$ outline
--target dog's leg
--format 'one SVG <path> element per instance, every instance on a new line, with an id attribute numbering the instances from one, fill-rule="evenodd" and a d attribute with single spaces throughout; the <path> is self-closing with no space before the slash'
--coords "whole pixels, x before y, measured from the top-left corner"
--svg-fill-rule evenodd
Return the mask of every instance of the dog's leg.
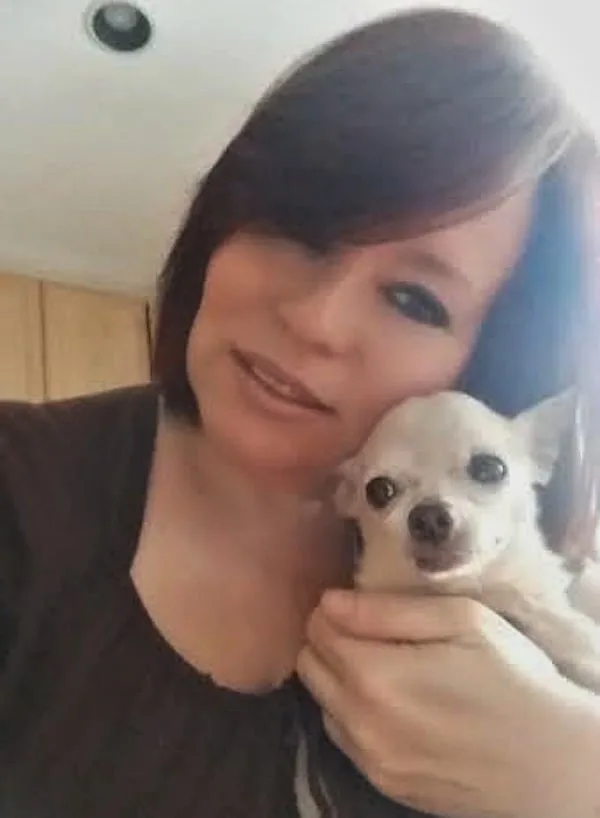
<path id="1" fill-rule="evenodd" d="M 488 590 L 482 599 L 484 603 L 505 617 L 542 649 L 554 663 L 562 674 L 578 684 L 600 694 L 600 627 L 589 618 L 572 607 L 567 597 L 559 594 L 546 595 L 520 596 L 511 588 L 496 587 Z"/>

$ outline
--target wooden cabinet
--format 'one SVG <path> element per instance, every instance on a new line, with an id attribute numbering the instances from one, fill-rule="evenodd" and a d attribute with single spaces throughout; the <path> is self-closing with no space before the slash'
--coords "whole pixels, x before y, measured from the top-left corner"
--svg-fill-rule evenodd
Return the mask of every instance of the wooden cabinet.
<path id="1" fill-rule="evenodd" d="M 17 276 L 0 275 L 0 399 L 32 400 L 59 399 L 148 381 L 150 367 L 147 308 L 145 299 L 69 287 Z"/>
<path id="2" fill-rule="evenodd" d="M 147 381 L 149 377 L 149 351 L 146 306 L 142 300 L 118 295 L 107 294 L 48 284 L 43 284 L 43 311 L 45 354 L 46 392 L 48 399 L 59 399 Z"/>
<path id="3" fill-rule="evenodd" d="M 158 304 L 155 297 L 153 297 L 148 300 L 147 308 L 148 326 L 150 348 L 152 351 L 156 338 Z"/>
<path id="4" fill-rule="evenodd" d="M 43 353 L 41 299 L 41 284 L 35 280 L 0 274 L 0 400 L 8 399 L 38 401 L 44 399 L 45 389 Z"/>

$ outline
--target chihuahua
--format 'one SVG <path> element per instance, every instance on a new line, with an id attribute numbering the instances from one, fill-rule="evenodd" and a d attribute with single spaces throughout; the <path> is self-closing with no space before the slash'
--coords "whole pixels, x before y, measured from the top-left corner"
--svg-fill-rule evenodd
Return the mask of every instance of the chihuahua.
<path id="1" fill-rule="evenodd" d="M 552 397 L 511 419 L 498 414 L 479 401 L 460 392 L 445 391 L 426 397 L 412 398 L 393 408 L 382 418 L 358 454 L 343 465 L 336 500 L 339 512 L 357 522 L 362 542 L 356 573 L 356 587 L 376 591 L 451 594 L 473 597 L 500 614 L 533 641 L 549 656 L 561 673 L 584 687 L 600 692 L 600 628 L 571 604 L 567 593 L 573 577 L 559 555 L 548 549 L 538 521 L 537 487 L 547 484 L 559 453 L 561 438 L 572 415 L 572 396 L 568 393 Z"/>
<path id="2" fill-rule="evenodd" d="M 361 538 L 355 577 L 358 589 L 398 593 L 454 594 L 475 598 L 505 618 L 541 648 L 565 677 L 600 694 L 600 627 L 572 606 L 568 593 L 573 577 L 559 556 L 548 548 L 538 521 L 537 489 L 550 481 L 563 435 L 572 416 L 572 397 L 567 393 L 550 398 L 512 419 L 501 416 L 482 403 L 462 393 L 449 391 L 408 400 L 390 410 L 381 420 L 356 456 L 341 466 L 335 499 L 340 514 L 355 521 Z M 296 800 L 301 818 L 335 818 L 350 811 L 338 809 L 332 797 L 331 782 L 312 762 L 320 753 L 309 751 L 308 730 L 300 733 L 296 762 Z M 396 814 L 397 806 L 380 814 Z"/>

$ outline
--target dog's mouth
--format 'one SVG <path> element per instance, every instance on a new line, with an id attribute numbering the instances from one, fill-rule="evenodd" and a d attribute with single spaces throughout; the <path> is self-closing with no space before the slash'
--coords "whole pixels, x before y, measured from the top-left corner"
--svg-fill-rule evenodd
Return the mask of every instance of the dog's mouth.
<path id="1" fill-rule="evenodd" d="M 473 554 L 468 542 L 468 538 L 458 533 L 443 544 L 411 540 L 412 557 L 417 568 L 421 573 L 432 576 L 454 572 L 464 568 L 473 560 Z"/>
<path id="2" fill-rule="evenodd" d="M 407 525 L 412 557 L 418 570 L 426 574 L 446 573 L 459 568 L 471 558 L 471 550 L 455 511 L 450 503 L 439 497 L 430 497 L 422 500 L 412 507 L 407 517 Z"/>
<path id="3" fill-rule="evenodd" d="M 413 557 L 416 567 L 424 574 L 434 574 L 447 573 L 460 568 L 468 562 L 469 556 L 467 552 L 462 553 L 450 547 L 442 548 L 424 546 L 421 542 L 413 548 Z"/>

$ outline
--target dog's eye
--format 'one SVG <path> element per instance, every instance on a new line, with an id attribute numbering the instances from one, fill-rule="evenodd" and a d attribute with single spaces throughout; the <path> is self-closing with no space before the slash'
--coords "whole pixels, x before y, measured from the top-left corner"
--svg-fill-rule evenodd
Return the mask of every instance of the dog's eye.
<path id="1" fill-rule="evenodd" d="M 472 456 L 467 467 L 467 471 L 470 477 L 475 481 L 481 484 L 492 485 L 501 483 L 506 478 L 508 471 L 507 466 L 501 458 L 493 454 L 485 453 L 477 453 Z"/>
<path id="2" fill-rule="evenodd" d="M 383 509 L 396 497 L 399 492 L 399 487 L 391 478 L 384 476 L 376 476 L 367 482 L 365 489 L 366 497 L 369 504 L 375 509 Z"/>

